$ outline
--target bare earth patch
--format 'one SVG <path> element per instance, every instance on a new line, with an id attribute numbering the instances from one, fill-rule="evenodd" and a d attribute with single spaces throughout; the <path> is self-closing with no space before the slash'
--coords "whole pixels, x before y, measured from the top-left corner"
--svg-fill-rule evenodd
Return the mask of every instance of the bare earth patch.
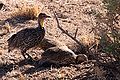
<path id="1" fill-rule="evenodd" d="M 107 68 L 112 62 L 108 65 L 106 66 L 102 66 L 107 64 L 101 61 L 106 57 L 110 63 L 111 58 L 108 57 L 107 54 L 103 53 L 96 54 L 94 55 L 100 56 L 99 60 L 104 64 L 102 65 L 98 65 L 96 60 L 95 60 L 90 57 L 89 61 L 87 62 L 83 62 L 80 64 L 73 64 L 61 66 L 58 67 L 50 65 L 49 67 L 43 66 L 39 66 L 39 59 L 41 59 L 41 55 L 44 51 L 39 47 L 32 48 L 27 52 L 35 59 L 34 63 L 32 63 L 28 60 L 29 61 L 25 60 L 19 50 L 16 50 L 12 52 L 8 53 L 7 44 L 7 39 L 9 38 L 15 33 L 25 28 L 31 27 L 35 27 L 37 26 L 37 22 L 36 17 L 40 12 L 44 12 L 52 17 L 51 19 L 46 19 L 45 24 L 46 33 L 45 37 L 55 38 L 61 42 L 65 43 L 68 47 L 77 45 L 76 44 L 76 42 L 66 35 L 67 34 L 62 33 L 60 29 L 58 29 L 56 21 L 54 17 L 53 11 L 56 11 L 60 24 L 61 27 L 65 30 L 71 35 L 74 36 L 76 31 L 76 29 L 78 29 L 77 33 L 76 38 L 82 44 L 90 46 L 96 41 L 95 36 L 93 32 L 91 32 L 93 28 L 93 23 L 94 25 L 96 20 L 94 15 L 98 13 L 96 12 L 100 12 L 104 14 L 105 9 L 102 6 L 103 4 L 101 0 L 35 0 L 31 1 L 23 0 L 17 0 L 14 2 L 11 0 L 0 0 L 6 5 L 0 11 L 0 35 L 1 33 L 0 37 L 0 80 L 27 80 L 59 80 L 57 79 L 64 80 L 76 80 L 119 80 L 120 78 L 120 66 L 116 64 L 118 70 L 111 71 L 111 67 Z M 27 17 L 28 19 L 15 18 L 12 16 L 19 16 L 19 14 L 21 14 L 25 16 L 28 15 Z M 25 11 L 25 13 L 29 12 L 26 14 L 21 13 Z M 85 53 L 83 52 L 79 52 L 78 50 L 78 54 L 81 53 Z M 28 12 L 26 9 L 29 7 Z M 7 32 L 5 31 L 10 30 Z M 73 51 L 75 51 L 74 48 Z"/>

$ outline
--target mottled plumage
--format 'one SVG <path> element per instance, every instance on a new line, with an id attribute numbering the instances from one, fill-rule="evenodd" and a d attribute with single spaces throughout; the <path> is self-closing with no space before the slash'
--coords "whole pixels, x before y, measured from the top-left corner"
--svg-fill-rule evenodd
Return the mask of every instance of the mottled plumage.
<path id="1" fill-rule="evenodd" d="M 48 62 L 59 65 L 66 65 L 80 63 L 86 61 L 88 61 L 88 57 L 84 54 L 81 54 L 77 55 L 71 50 L 66 46 L 56 47 L 58 46 L 49 48 L 46 50 L 45 51 L 41 56 L 41 62 L 42 60 L 41 65 L 42 65 L 47 62 Z"/>
<path id="2" fill-rule="evenodd" d="M 8 45 L 10 50 L 15 49 L 13 48 L 18 48 L 22 50 L 23 51 L 25 51 L 32 47 L 33 47 L 39 43 L 43 38 L 45 34 L 45 33 L 44 29 L 40 29 L 39 27 L 35 28 L 28 28 L 30 29 L 27 28 L 18 32 L 18 33 L 13 35 L 9 40 L 8 38 L 9 45 Z"/>
<path id="3" fill-rule="evenodd" d="M 38 17 L 38 24 L 39 24 L 37 28 L 27 28 L 22 30 L 18 32 L 8 39 L 8 51 L 11 51 L 16 48 L 20 49 L 22 54 L 23 54 L 24 58 L 26 58 L 25 56 L 25 52 L 28 56 L 29 57 L 30 57 L 26 52 L 27 50 L 35 46 L 39 43 L 41 42 L 45 35 L 45 31 L 43 26 L 43 22 L 45 18 L 50 17 L 50 16 L 45 15 L 47 14 L 41 13 L 40 13 Z"/>
<path id="4" fill-rule="evenodd" d="M 40 42 L 39 46 L 44 50 L 45 50 L 51 47 L 57 47 L 66 46 L 66 44 L 62 42 L 60 42 L 57 38 L 53 38 L 52 36 L 52 38 L 44 37 L 44 39 Z"/>
<path id="5" fill-rule="evenodd" d="M 41 55 L 42 59 L 41 60 L 45 62 L 49 62 L 57 64 L 70 64 L 75 63 L 75 59 L 77 56 L 73 53 L 70 51 L 69 50 L 66 46 L 61 46 L 63 47 L 53 47 L 49 48 Z"/>

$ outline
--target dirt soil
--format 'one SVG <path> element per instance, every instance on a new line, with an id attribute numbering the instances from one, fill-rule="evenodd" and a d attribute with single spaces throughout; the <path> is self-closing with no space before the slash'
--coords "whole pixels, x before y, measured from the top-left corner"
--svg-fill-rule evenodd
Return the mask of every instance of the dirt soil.
<path id="1" fill-rule="evenodd" d="M 0 36 L 0 80 L 65 80 L 93 80 L 120 80 L 120 74 L 117 73 L 109 73 L 111 72 L 109 69 L 104 69 L 104 67 L 101 67 L 97 65 L 95 60 L 89 60 L 88 62 L 84 62 L 80 64 L 72 64 L 68 66 L 54 67 L 53 66 L 47 67 L 41 67 L 39 66 L 39 62 L 35 61 L 36 62 L 31 64 L 29 61 L 24 60 L 24 59 L 19 50 L 16 50 L 12 52 L 8 53 L 7 44 L 7 39 L 9 38 L 15 33 L 25 28 L 32 27 L 36 27 L 37 25 L 37 20 L 33 20 L 21 21 L 21 23 L 18 19 L 18 22 L 13 20 L 14 21 L 5 21 L 12 17 L 13 15 L 14 17 L 13 13 L 17 11 L 19 7 L 26 5 L 35 5 L 39 7 L 38 13 L 43 12 L 51 16 L 53 18 L 47 19 L 46 18 L 45 25 L 46 33 L 45 37 L 56 38 L 67 45 L 71 45 L 76 42 L 74 41 L 69 37 L 63 33 L 57 28 L 57 24 L 55 19 L 54 16 L 53 11 L 56 11 L 60 24 L 61 27 L 65 30 L 71 35 L 74 36 L 75 34 L 76 29 L 78 28 L 77 37 L 75 38 L 85 45 L 90 45 L 95 41 L 94 36 L 94 35 L 91 31 L 95 22 L 95 19 L 94 14 L 98 12 L 104 13 L 105 10 L 103 9 L 102 4 L 103 6 L 102 0 L 14 0 L 1 0 L 5 5 L 0 11 L 0 34 L 4 34 Z M 36 47 L 29 50 L 28 51 L 29 54 L 36 60 L 40 59 L 41 55 L 44 51 L 39 48 L 41 47 Z M 7 29 L 3 29 L 3 27 L 10 27 L 10 32 L 5 34 L 6 30 Z M 116 79 L 115 74 L 118 75 Z M 110 71 L 108 74 L 106 71 Z M 104 53 L 103 56 L 105 55 Z"/>

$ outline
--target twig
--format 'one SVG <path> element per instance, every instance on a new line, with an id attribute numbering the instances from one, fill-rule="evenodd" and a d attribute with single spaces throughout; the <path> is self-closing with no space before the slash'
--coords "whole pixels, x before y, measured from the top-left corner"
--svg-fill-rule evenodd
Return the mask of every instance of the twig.
<path id="1" fill-rule="evenodd" d="M 74 38 L 76 38 L 78 30 L 78 28 L 77 26 Z"/>
<path id="2" fill-rule="evenodd" d="M 54 12 L 54 15 L 57 22 L 57 26 L 60 30 L 71 38 L 78 44 L 82 47 L 84 46 L 79 42 L 79 41 L 69 34 L 68 35 L 68 31 L 67 33 L 62 27 L 60 27 L 58 19 L 56 15 L 56 12 Z"/>

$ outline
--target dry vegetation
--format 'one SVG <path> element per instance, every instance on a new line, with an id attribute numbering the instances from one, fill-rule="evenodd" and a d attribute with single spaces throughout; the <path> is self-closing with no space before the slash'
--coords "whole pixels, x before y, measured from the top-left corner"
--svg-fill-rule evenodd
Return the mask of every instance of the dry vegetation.
<path id="1" fill-rule="evenodd" d="M 11 0 L 0 0 L 4 3 L 4 7 L 0 9 L 0 66 L 0 79 L 7 80 L 24 80 L 28 79 L 33 80 L 50 80 L 48 79 L 54 80 L 63 79 L 90 80 L 120 80 L 120 4 L 119 6 L 120 2 L 119 0 L 34 0 L 30 2 L 31 1 L 25 0 L 19 0 L 14 2 Z M 19 31 L 25 28 L 37 26 L 37 22 L 36 18 L 37 16 L 40 12 L 44 12 L 52 16 L 53 17 L 45 22 L 46 34 L 45 38 L 54 38 L 64 43 L 72 50 L 77 54 L 85 54 L 88 56 L 89 60 L 81 63 L 82 64 L 76 64 L 64 65 L 57 67 L 53 65 L 49 64 L 48 64 L 44 66 L 40 66 L 39 67 L 40 63 L 39 61 L 41 57 L 40 55 L 45 51 L 40 48 L 41 47 L 36 47 L 29 50 L 28 49 L 28 53 L 35 59 L 34 63 L 32 63 L 24 59 L 20 53 L 18 49 L 13 52 L 8 53 L 7 50 L 7 40 L 10 36 Z M 55 18 L 54 17 L 54 11 L 56 11 L 56 15 L 58 16 L 59 24 L 57 27 L 57 23 Z"/>

